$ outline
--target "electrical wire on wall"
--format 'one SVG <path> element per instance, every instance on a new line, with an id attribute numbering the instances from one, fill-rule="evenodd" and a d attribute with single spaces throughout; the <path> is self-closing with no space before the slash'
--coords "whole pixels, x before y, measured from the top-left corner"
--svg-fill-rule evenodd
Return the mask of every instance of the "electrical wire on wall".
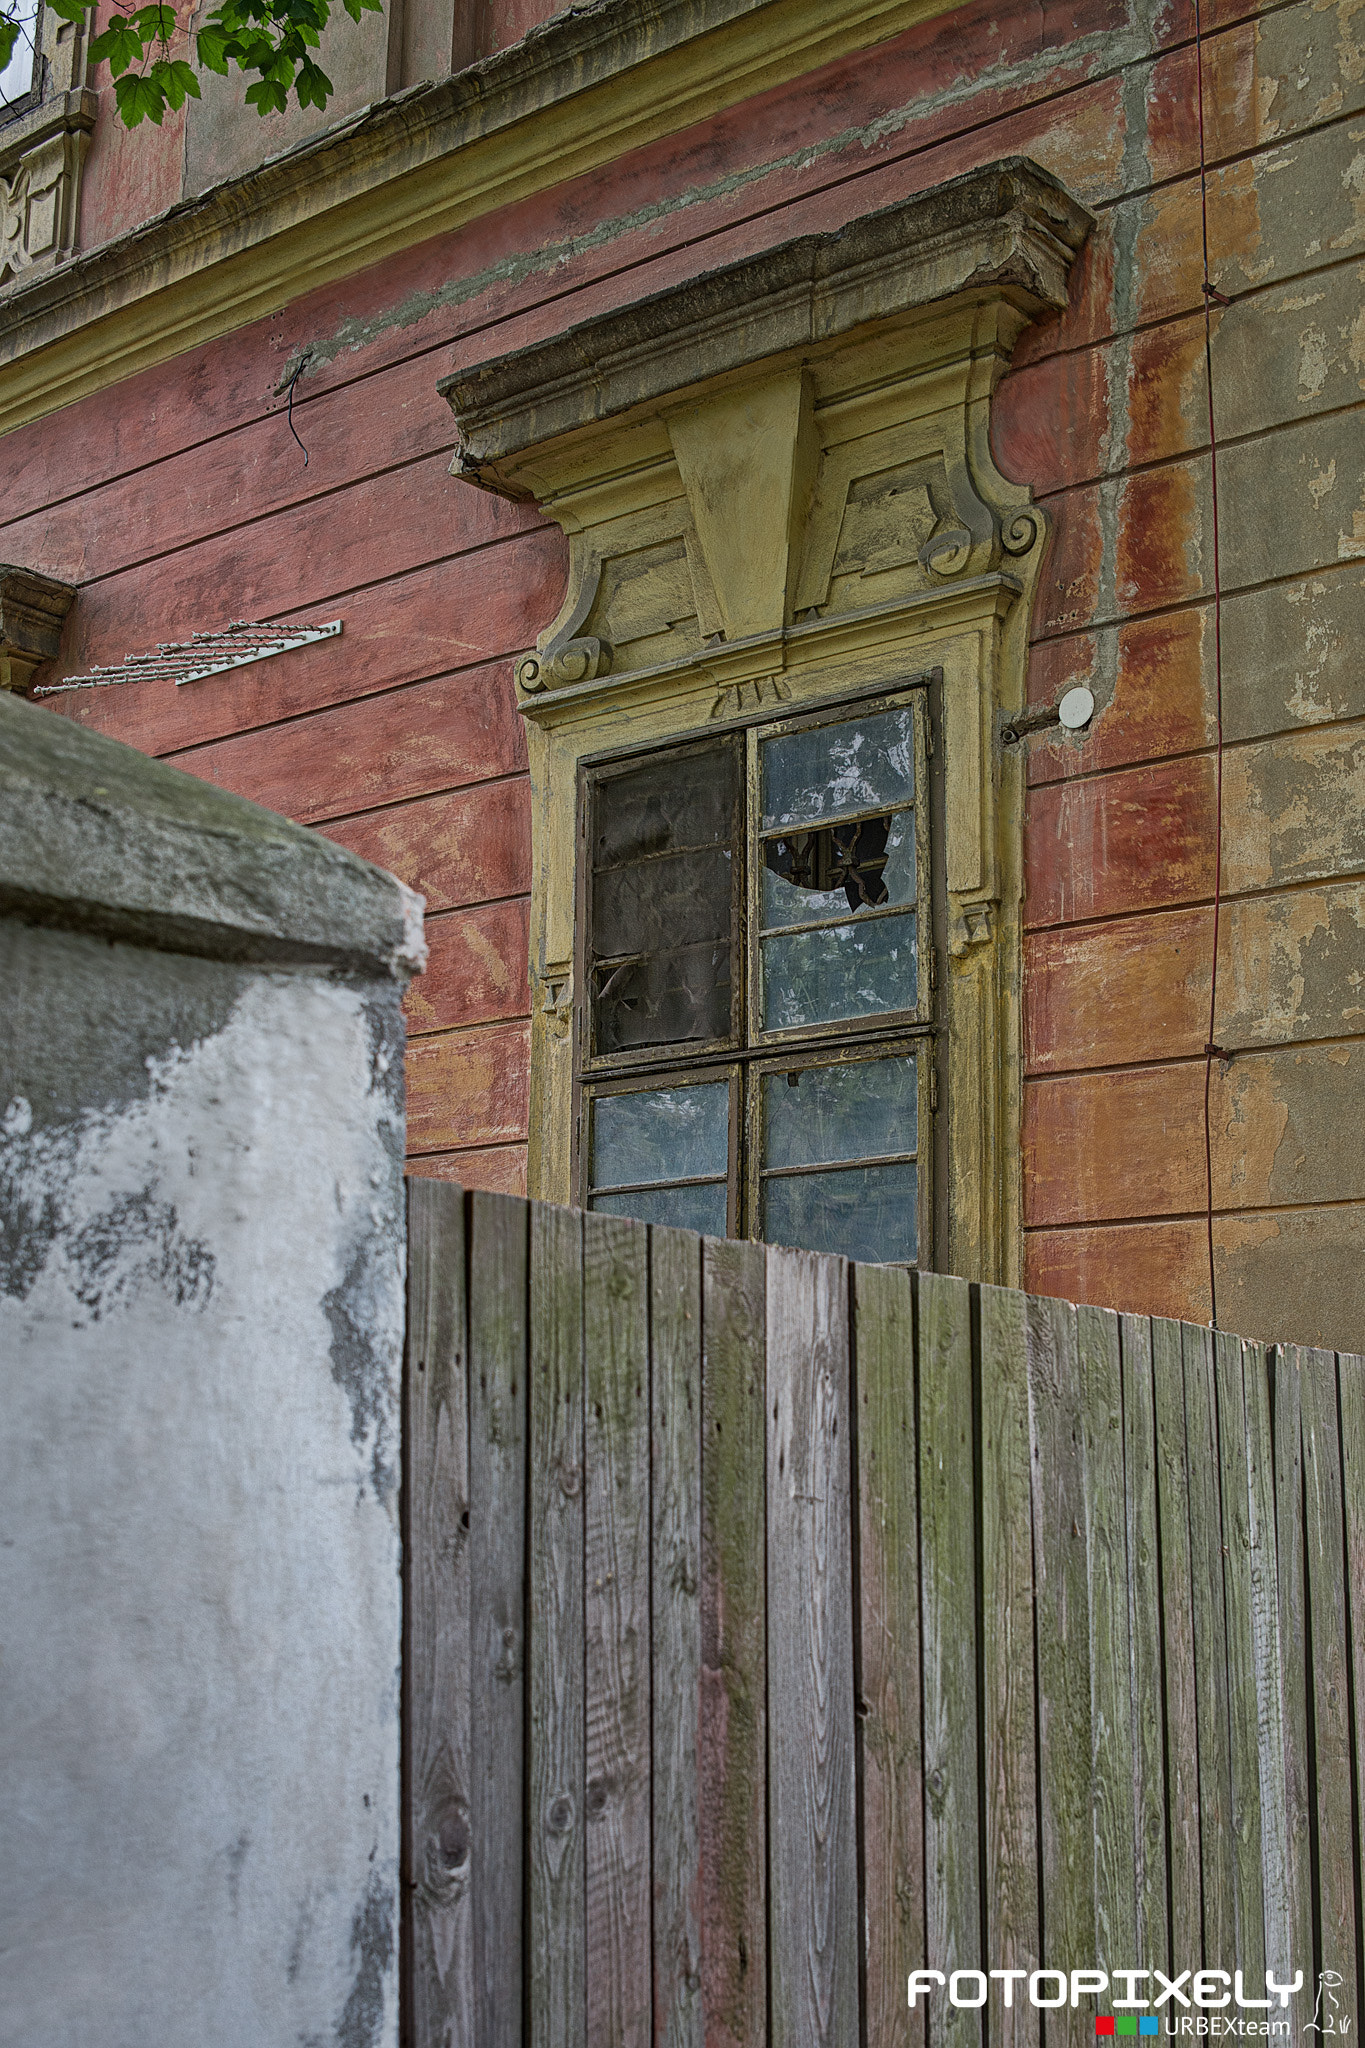
<path id="1" fill-rule="evenodd" d="M 1228 1057 L 1216 1042 L 1223 838 L 1223 749 L 1222 603 L 1219 516 L 1218 456 L 1214 395 L 1212 340 L 1213 307 L 1230 303 L 1213 285 L 1210 274 L 1207 153 L 1205 118 L 1203 44 L 1200 0 L 1194 0 L 1195 54 L 1198 125 L 1204 336 L 1210 468 L 1216 746 L 1215 751 L 1215 849 L 1210 990 L 1203 1101 L 1207 1240 L 1210 1294 L 1210 1327 L 1218 1329 L 1212 1149 L 1212 1105 L 1213 1061 Z"/>

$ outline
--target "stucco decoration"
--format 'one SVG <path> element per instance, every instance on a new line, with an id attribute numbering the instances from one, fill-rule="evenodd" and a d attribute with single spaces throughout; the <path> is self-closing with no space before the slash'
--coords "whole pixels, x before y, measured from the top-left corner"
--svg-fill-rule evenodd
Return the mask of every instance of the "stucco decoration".
<path id="1" fill-rule="evenodd" d="M 792 241 L 443 382 L 461 434 L 454 475 L 540 506 L 570 538 L 570 582 L 559 614 L 515 668 L 520 701 L 530 723 L 535 842 L 533 969 L 544 993 L 533 1018 L 532 1188 L 543 1197 L 570 1198 L 571 1042 L 563 1022 L 573 950 L 575 802 L 581 756 L 942 672 L 936 712 L 944 787 L 941 845 L 948 964 L 940 1035 L 949 1120 L 945 1266 L 973 1277 L 1013 1283 L 1018 1271 L 1019 764 L 1000 744 L 1001 716 L 1022 711 L 1029 607 L 1046 540 L 1046 516 L 996 470 L 989 449 L 989 401 L 1020 333 L 1038 315 L 1065 305 L 1070 267 L 1091 218 L 1052 176 L 1022 158 L 990 165 L 826 234 Z"/>
<path id="2" fill-rule="evenodd" d="M 35 104 L 0 127 L 0 288 L 29 273 L 54 267 L 73 252 L 76 242 L 80 177 L 96 116 L 96 95 L 86 89 L 85 30 L 46 11 L 42 15 L 42 43 L 37 70 L 38 97 Z"/>
<path id="3" fill-rule="evenodd" d="M 75 587 L 20 566 L 0 563 L 0 689 L 25 690 L 39 665 L 57 655 L 63 623 L 75 598 Z"/>

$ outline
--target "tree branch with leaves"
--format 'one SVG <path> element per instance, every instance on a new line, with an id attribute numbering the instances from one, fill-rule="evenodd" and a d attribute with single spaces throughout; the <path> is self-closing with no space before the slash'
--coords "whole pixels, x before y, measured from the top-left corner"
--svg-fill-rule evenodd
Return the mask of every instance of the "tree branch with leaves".
<path id="1" fill-rule="evenodd" d="M 250 79 L 244 98 L 262 116 L 287 110 L 291 91 L 299 107 L 325 108 L 334 88 L 331 80 L 312 55 L 331 16 L 332 0 L 221 0 L 197 29 L 186 30 L 187 57 L 171 53 L 180 26 L 174 6 L 150 4 L 125 15 L 115 12 L 88 46 L 91 62 L 109 64 L 120 121 L 131 129 L 148 119 L 159 126 L 167 110 L 178 110 L 188 98 L 201 97 L 198 72 L 239 73 Z M 0 0 L 0 72 L 7 65 L 21 34 L 31 33 L 25 14 L 10 0 Z M 91 28 L 96 0 L 44 0 L 45 7 L 60 19 Z M 382 0 L 341 0 L 346 12 L 358 24 L 366 11 L 382 12 Z"/>

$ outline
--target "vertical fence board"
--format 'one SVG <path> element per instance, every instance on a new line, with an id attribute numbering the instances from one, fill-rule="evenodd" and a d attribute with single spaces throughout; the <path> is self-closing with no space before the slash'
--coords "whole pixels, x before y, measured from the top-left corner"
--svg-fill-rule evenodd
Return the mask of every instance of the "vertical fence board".
<path id="1" fill-rule="evenodd" d="M 857 2039 L 859 2019 L 857 1873 L 854 1749 L 848 1276 L 845 1262 L 808 1253 L 769 1251 L 766 1309 L 767 1433 L 771 2040 L 774 2048 L 840 2048 Z"/>
<path id="2" fill-rule="evenodd" d="M 1259 1731 L 1261 1711 L 1253 1601 L 1253 1510 L 1250 1460 L 1253 1453 L 1245 1391 L 1243 1347 L 1239 1338 L 1220 1332 L 1214 1338 L 1214 1385 L 1220 1472 L 1222 1550 L 1227 1646 L 1226 1684 L 1228 1709 L 1233 1881 L 1234 1954 L 1251 1996 L 1264 1995 L 1265 1951 L 1265 1905 L 1262 1881 L 1262 1804 Z"/>
<path id="3" fill-rule="evenodd" d="M 450 1184 L 414 1179 L 408 1182 L 408 1307 L 405 1406 L 406 1579 L 405 1634 L 406 1861 L 410 1888 L 408 2006 L 413 2039 L 422 2048 L 474 2048 L 471 1872 L 470 1646 L 464 1191 Z"/>
<path id="4" fill-rule="evenodd" d="M 649 2048 L 652 2028 L 651 1766 L 649 1565 L 650 1552 L 648 1292 L 648 1234 L 645 1224 L 590 1214 L 584 1218 L 585 1482 L 586 1857 L 587 2031 L 594 2048 Z"/>
<path id="5" fill-rule="evenodd" d="M 708 2048 L 749 2048 L 767 2038 L 767 1692 L 765 1606 L 764 1399 L 765 1271 L 763 1248 L 757 1244 L 703 1242 L 702 1624 L 703 1696 L 701 1819 L 703 1984 Z"/>
<path id="6" fill-rule="evenodd" d="M 1365 1359 L 1351 1354 L 1338 1355 L 1343 1485 L 1346 1526 L 1347 1597 L 1353 1661 L 1356 1809 L 1355 1822 L 1356 1854 L 1360 1860 L 1365 1829 Z M 1365 2017 L 1365 1947 L 1358 1951 L 1358 2012 Z M 1359 1931 L 1365 1943 L 1365 1929 Z"/>
<path id="7" fill-rule="evenodd" d="M 861 1749 L 864 1906 L 866 2042 L 904 2041 L 908 2048 L 924 2048 L 925 2004 L 906 2010 L 907 1975 L 924 1957 L 923 1777 L 920 1743 L 921 1680 L 919 1539 L 916 1470 L 914 1300 L 911 1275 L 891 1268 L 854 1267 L 855 1295 L 860 1668 L 856 1678 Z"/>
<path id="8" fill-rule="evenodd" d="M 1081 1394 L 1091 1721 L 1092 1820 L 1094 1835 L 1094 1959 L 1100 1970 L 1123 1968 L 1136 1953 L 1138 1848 L 1134 1824 L 1134 1752 L 1131 1710 L 1131 1648 L 1129 1636 L 1127 1521 L 1125 1493 L 1121 1354 L 1118 1317 L 1108 1310 L 1082 1306 L 1077 1311 L 1079 1386 Z"/>
<path id="9" fill-rule="evenodd" d="M 1024 1296 L 1014 1291 L 983 1285 L 980 1297 L 981 1474 L 986 1891 L 985 1968 L 1036 1970 L 1042 1959 L 1039 1927 L 1034 1607 L 1029 1398 Z M 1040 2037 L 1039 2013 L 1026 1997 L 1015 1996 L 1008 2007 L 998 2003 L 991 2015 L 991 2040 L 1002 2048 L 1034 2048 Z"/>
<path id="10" fill-rule="evenodd" d="M 1335 1354 L 1307 1349 L 1300 1351 L 1311 1697 L 1316 1773 L 1321 1971 L 1338 1973 L 1343 1989 L 1339 1995 L 1342 2013 L 1354 2009 L 1357 1983 L 1356 1882 L 1350 1704 L 1351 1646 L 1347 1629 L 1345 1533 Z"/>
<path id="11" fill-rule="evenodd" d="M 529 1381 L 529 1701 L 528 1978 L 531 2038 L 542 2048 L 581 2048 L 585 2038 L 584 1531 L 584 1387 L 581 1218 L 573 1211 L 536 1203 L 531 1210 Z"/>
<path id="12" fill-rule="evenodd" d="M 1067 1967 L 1062 1958 L 1091 1958 L 1095 1945 L 1094 1831 L 1092 1817 L 1092 1735 L 1087 1523 L 1076 1311 L 1068 1302 L 1033 1300 L 1027 1312 L 1034 1461 L 1035 1566 L 1038 1586 L 1039 1758 L 1042 1829 L 1043 1933 L 1047 1964 Z M 1048 2040 L 1094 2041 L 1093 2019 L 1089 2011 L 1048 2014 Z"/>
<path id="13" fill-rule="evenodd" d="M 1285 1824 L 1289 1847 L 1288 1872 L 1289 1953 L 1281 1959 L 1286 1970 L 1303 1969 L 1306 1983 L 1312 1984 L 1314 1909 L 1311 1884 L 1312 1793 L 1309 1766 L 1307 1678 L 1307 1622 L 1304 1540 L 1304 1484 L 1302 1438 L 1302 1379 L 1297 1352 L 1281 1347 L 1275 1355 L 1273 1417 L 1275 1469 L 1275 1500 L 1280 1640 L 1285 1652 L 1280 1671 L 1281 1711 L 1284 1744 Z"/>
<path id="14" fill-rule="evenodd" d="M 475 1193 L 470 1199 L 470 1269 L 478 1277 L 470 1299 L 470 1453 L 471 1727 L 473 1762 L 474 1956 L 477 2048 L 521 2048 L 523 1943 L 526 1352 L 528 1207 L 515 1198 Z"/>
<path id="15" fill-rule="evenodd" d="M 1274 1490 L 1274 1447 L 1271 1426 L 1269 1355 L 1265 1347 L 1248 1343 L 1241 1348 L 1248 1511 L 1250 1621 L 1256 1703 L 1257 1778 L 1259 1783 L 1261 1879 L 1263 1908 L 1263 1969 L 1274 1965 L 1280 1982 L 1290 1952 L 1289 1845 L 1285 1785 L 1283 1708 L 1280 1678 L 1282 1663 L 1278 1595 L 1278 1554 Z M 1263 1976 L 1252 1988 L 1263 1992 Z"/>
<path id="16" fill-rule="evenodd" d="M 1165 1706 L 1168 1757 L 1167 1812 L 1171 1929 L 1185 1950 L 1201 1946 L 1202 1906 L 1196 1691 L 1187 1443 L 1186 1439 L 1182 1331 L 1178 1322 L 1154 1318 L 1151 1325 L 1158 1503 L 1165 1658 Z"/>
<path id="17" fill-rule="evenodd" d="M 1165 1708 L 1162 1653 L 1160 1552 L 1158 1539 L 1156 1433 L 1152 1376 L 1152 1329 L 1147 1317 L 1120 1316 L 1127 1548 L 1134 1826 L 1136 1846 L 1134 1954 L 1169 1970 L 1165 1782 Z"/>
<path id="18" fill-rule="evenodd" d="M 1182 1337 L 1184 1365 L 1194 1633 L 1204 1957 L 1208 1967 L 1220 1967 L 1236 1950 L 1235 1892 L 1228 1712 L 1228 1673 L 1216 1417 L 1213 1390 L 1213 1351 L 1211 1331 L 1186 1324 Z"/>
<path id="19" fill-rule="evenodd" d="M 700 1552 L 701 1540 L 701 1250 L 697 1239 L 683 1232 L 658 1228 L 651 1230 L 650 1275 L 651 1315 L 651 1433 L 653 1466 L 651 1600 L 653 1732 L 654 2037 L 660 2048 L 703 2048 L 705 2030 L 701 1988 L 700 1863 L 698 1788 L 698 1749 L 701 1682 Z"/>
<path id="20" fill-rule="evenodd" d="M 974 1400 L 970 1293 L 965 1281 L 923 1273 L 918 1282 L 919 1388 L 919 1471 L 921 1508 L 924 1705 L 926 1963 L 944 1972 L 981 1966 L 977 1718 L 977 1641 Z M 977 2048 L 982 2038 L 979 2013 L 953 2008 L 940 1999 L 931 2009 L 928 2035 L 935 2048 Z"/>

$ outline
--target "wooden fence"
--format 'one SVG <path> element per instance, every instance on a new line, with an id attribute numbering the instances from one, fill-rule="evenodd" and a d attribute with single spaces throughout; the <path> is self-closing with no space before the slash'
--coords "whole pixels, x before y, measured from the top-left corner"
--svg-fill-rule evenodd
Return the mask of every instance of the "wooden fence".
<path id="1" fill-rule="evenodd" d="M 910 1970 L 1241 1970 L 1247 1999 L 1302 1970 L 1305 1990 L 1284 2009 L 1223 2015 L 1304 2028 L 1324 1971 L 1346 2018 L 1361 2007 L 1360 1797 L 1365 1778 L 1365 1365 L 1324 1352 L 1267 1349 L 1200 1328 L 665 1230 L 418 1181 L 411 1184 L 406 1464 L 407 2020 L 410 2048 L 860 2048 L 1092 2043 L 1108 1994 L 1041 2011 L 1020 1981 L 971 2010 L 938 1988 L 908 2008 Z M 1163 2034 L 1189 2014 L 1190 1979 L 1158 2012 Z"/>

